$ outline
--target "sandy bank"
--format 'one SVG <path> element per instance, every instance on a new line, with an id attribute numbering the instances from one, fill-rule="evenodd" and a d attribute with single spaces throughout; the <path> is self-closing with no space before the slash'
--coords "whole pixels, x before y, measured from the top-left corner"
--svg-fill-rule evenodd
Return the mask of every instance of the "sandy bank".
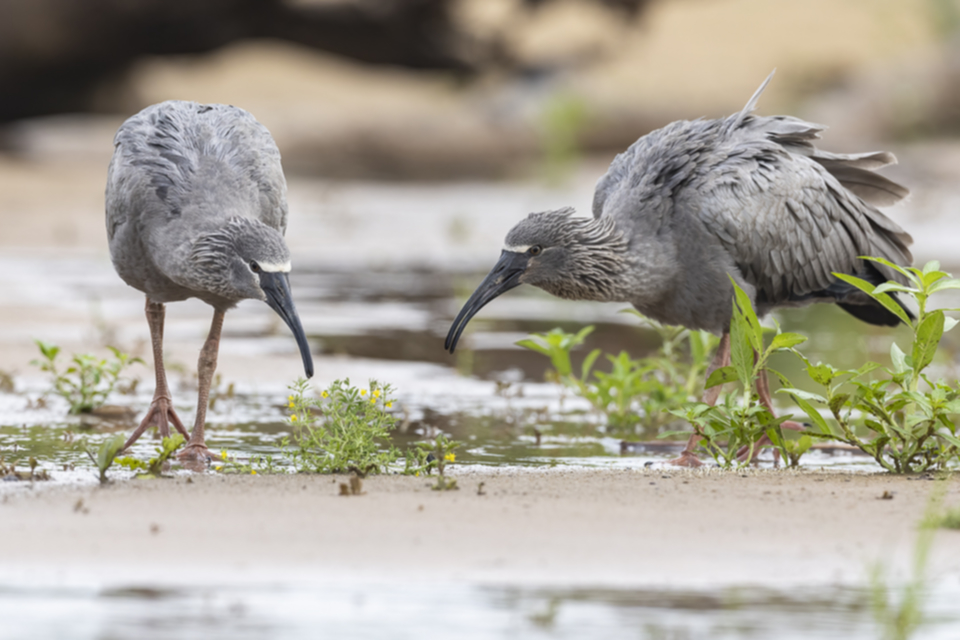
<path id="1" fill-rule="evenodd" d="M 900 570 L 909 566 L 916 527 L 935 482 L 920 478 L 816 472 L 566 471 L 459 469 L 460 492 L 433 492 L 424 478 L 376 477 L 364 481 L 364 496 L 339 497 L 338 479 L 327 476 L 193 476 L 164 480 L 124 482 L 101 488 L 6 489 L 0 501 L 0 580 L 114 580 L 138 582 L 218 576 L 239 581 L 293 579 L 458 580 L 491 583 L 599 584 L 683 587 L 716 584 L 864 583 L 868 566 L 879 558 Z M 934 577 L 960 576 L 960 532 L 944 531 L 937 534 L 932 564 Z M 960 484 L 951 479 L 946 504 L 960 503 Z"/>

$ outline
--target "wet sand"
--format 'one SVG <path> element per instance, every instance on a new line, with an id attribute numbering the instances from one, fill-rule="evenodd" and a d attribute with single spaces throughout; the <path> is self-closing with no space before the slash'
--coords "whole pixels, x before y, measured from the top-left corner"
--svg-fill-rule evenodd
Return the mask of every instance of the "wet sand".
<path id="1" fill-rule="evenodd" d="M 227 476 L 212 474 L 116 483 L 105 487 L 21 487 L 0 499 L 0 580 L 65 583 L 89 580 L 141 584 L 210 579 L 246 582 L 285 580 L 465 581 L 470 583 L 690 587 L 736 584 L 781 587 L 809 584 L 866 584 L 870 566 L 880 559 L 900 577 L 908 577 L 916 531 L 935 483 L 927 478 L 821 472 L 642 470 L 542 470 L 455 468 L 460 491 L 433 492 L 427 479 L 397 476 L 367 478 L 361 496 L 339 497 L 340 476 Z M 955 581 L 960 571 L 960 532 L 943 530 L 936 534 L 930 575 Z M 960 481 L 950 479 L 945 504 L 960 504 Z"/>

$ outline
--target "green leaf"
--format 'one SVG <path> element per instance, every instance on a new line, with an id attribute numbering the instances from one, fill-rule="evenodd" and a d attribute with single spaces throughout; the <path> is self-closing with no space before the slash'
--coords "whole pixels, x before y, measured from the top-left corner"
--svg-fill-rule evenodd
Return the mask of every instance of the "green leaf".
<path id="1" fill-rule="evenodd" d="M 913 366 L 915 371 L 921 371 L 931 363 L 936 353 L 944 328 L 945 317 L 942 311 L 937 310 L 928 314 L 919 325 L 916 330 L 916 335 L 912 350 Z"/>
<path id="2" fill-rule="evenodd" d="M 851 395 L 844 393 L 835 395 L 829 399 L 829 406 L 831 411 L 834 415 L 838 415 L 846 402 Z"/>
<path id="3" fill-rule="evenodd" d="M 711 388 L 715 386 L 738 381 L 739 377 L 737 370 L 732 366 L 728 365 L 717 369 L 713 371 L 706 381 L 705 388 Z"/>
<path id="4" fill-rule="evenodd" d="M 763 351 L 763 331 L 752 305 L 750 298 L 731 277 L 730 279 L 734 286 L 736 306 L 746 323 L 746 334 L 754 351 L 759 354 Z"/>
<path id="5" fill-rule="evenodd" d="M 820 432 L 826 435 L 833 435 L 833 433 L 826 421 L 817 409 L 816 409 L 805 400 L 799 397 L 794 395 L 794 399 L 799 407 L 804 411 L 811 420 L 820 430 Z"/>
<path id="6" fill-rule="evenodd" d="M 816 365 L 807 365 L 807 372 L 810 378 L 822 386 L 829 386 L 832 382 L 835 376 L 835 370 L 828 364 L 819 363 Z"/>
<path id="7" fill-rule="evenodd" d="M 929 287 L 927 291 L 928 295 L 931 295 L 939 291 L 947 289 L 960 289 L 960 280 L 951 278 L 947 279 L 943 279 L 936 282 Z"/>
<path id="8" fill-rule="evenodd" d="M 546 356 L 550 356 L 552 354 L 550 349 L 531 339 L 524 339 L 516 342 L 516 345 L 532 350 Z"/>
<path id="9" fill-rule="evenodd" d="M 807 338 L 799 334 L 793 333 L 782 333 L 775 335 L 769 347 L 771 350 L 786 349 L 805 342 Z"/>
<path id="10" fill-rule="evenodd" d="M 910 294 L 915 294 L 920 291 L 917 289 L 908 287 L 893 281 L 883 283 L 875 287 L 872 293 L 874 296 L 891 291 L 902 292 Z"/>
<path id="11" fill-rule="evenodd" d="M 891 344 L 890 354 L 895 373 L 902 374 L 909 370 L 909 366 L 906 362 L 906 358 L 904 353 L 895 342 Z"/>
<path id="12" fill-rule="evenodd" d="M 943 331 L 944 333 L 948 332 L 956 326 L 960 321 L 948 316 L 944 316 L 944 326 Z"/>
<path id="13" fill-rule="evenodd" d="M 879 302 L 892 313 L 902 320 L 906 325 L 911 326 L 909 317 L 900 305 L 888 294 L 884 293 L 874 294 L 875 287 L 870 283 L 855 276 L 834 271 L 833 275 L 845 282 L 854 286 L 863 291 Z M 898 270 L 903 270 L 898 267 Z"/>
<path id="14" fill-rule="evenodd" d="M 884 265 L 900 273 L 912 281 L 916 281 L 916 277 L 906 269 L 883 258 L 879 257 L 860 256 L 861 259 L 876 262 Z"/>
<path id="15" fill-rule="evenodd" d="M 586 382 L 587 377 L 596 359 L 601 354 L 602 350 L 598 348 L 591 351 L 586 357 L 582 365 L 581 372 L 581 381 Z"/>
<path id="16" fill-rule="evenodd" d="M 777 393 L 786 393 L 796 398 L 800 398 L 817 402 L 825 405 L 829 403 L 826 398 L 818 394 L 793 388 L 786 389 L 779 389 Z"/>

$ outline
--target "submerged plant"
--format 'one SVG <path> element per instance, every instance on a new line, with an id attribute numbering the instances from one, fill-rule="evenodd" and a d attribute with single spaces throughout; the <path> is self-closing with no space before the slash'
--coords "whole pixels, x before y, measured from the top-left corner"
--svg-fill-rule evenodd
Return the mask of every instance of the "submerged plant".
<path id="1" fill-rule="evenodd" d="M 397 420 L 389 412 L 393 402 L 391 387 L 371 380 L 365 389 L 351 386 L 349 379 L 335 381 L 321 393 L 321 399 L 309 398 L 305 395 L 309 385 L 305 380 L 300 379 L 289 387 L 291 394 L 288 399 L 290 413 L 289 419 L 295 430 L 292 440 L 284 439 L 282 445 L 285 454 L 289 456 L 296 471 L 318 473 L 356 473 L 361 476 L 383 472 L 400 458 L 400 452 L 387 442 Z"/>
<path id="2" fill-rule="evenodd" d="M 89 354 L 75 354 L 66 369 L 60 370 L 56 361 L 61 348 L 51 343 L 35 340 L 43 359 L 34 360 L 30 363 L 53 376 L 53 391 L 65 399 L 70 405 L 70 414 L 88 413 L 102 406 L 117 383 L 123 370 L 130 365 L 143 362 L 140 358 L 131 356 L 113 347 L 108 347 L 112 354 L 113 358 L 102 358 Z"/>
<path id="3" fill-rule="evenodd" d="M 116 459 L 117 464 L 136 472 L 139 478 L 160 478 L 163 474 L 164 466 L 185 441 L 182 434 L 177 433 L 169 437 L 162 438 L 160 446 L 155 449 L 157 455 L 145 461 L 128 456 Z"/>
<path id="4" fill-rule="evenodd" d="M 960 288 L 960 282 L 941 270 L 937 261 L 928 262 L 923 269 L 901 267 L 879 258 L 869 258 L 896 270 L 907 278 L 909 285 L 891 282 L 875 286 L 856 277 L 843 274 L 835 275 L 862 290 L 900 318 L 910 331 L 911 343 L 905 352 L 894 342 L 890 348 L 891 368 L 871 361 L 854 370 L 839 370 L 826 363 L 814 364 L 800 354 L 810 378 L 824 389 L 822 394 L 809 393 L 786 385 L 780 392 L 789 394 L 814 424 L 810 435 L 840 441 L 855 446 L 870 455 L 885 469 L 899 473 L 921 472 L 930 469 L 941 469 L 960 458 L 960 440 L 953 417 L 960 413 L 960 391 L 955 384 L 929 380 L 925 371 L 933 362 L 942 334 L 956 326 L 957 320 L 947 317 L 942 309 L 928 309 L 929 297 L 940 291 Z M 889 292 L 917 303 L 916 319 L 911 319 Z M 816 404 L 825 406 L 834 420 L 834 427 L 821 413 Z"/>

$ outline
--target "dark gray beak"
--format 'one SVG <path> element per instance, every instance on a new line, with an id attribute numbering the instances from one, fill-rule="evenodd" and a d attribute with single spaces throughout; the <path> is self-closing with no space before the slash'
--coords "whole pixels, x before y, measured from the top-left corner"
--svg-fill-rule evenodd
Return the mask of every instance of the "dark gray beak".
<path id="1" fill-rule="evenodd" d="M 303 362 L 306 377 L 311 378 L 314 372 L 312 358 L 307 340 L 293 302 L 287 273 L 261 271 L 259 275 L 261 288 L 266 295 L 266 303 L 281 317 L 291 330 L 297 342 Z"/>
<path id="2" fill-rule="evenodd" d="M 498 262 L 465 304 L 452 324 L 445 342 L 445 349 L 453 353 L 463 331 L 470 320 L 477 312 L 489 302 L 503 293 L 518 286 L 520 277 L 526 269 L 529 257 L 526 253 L 503 251 Z"/>

